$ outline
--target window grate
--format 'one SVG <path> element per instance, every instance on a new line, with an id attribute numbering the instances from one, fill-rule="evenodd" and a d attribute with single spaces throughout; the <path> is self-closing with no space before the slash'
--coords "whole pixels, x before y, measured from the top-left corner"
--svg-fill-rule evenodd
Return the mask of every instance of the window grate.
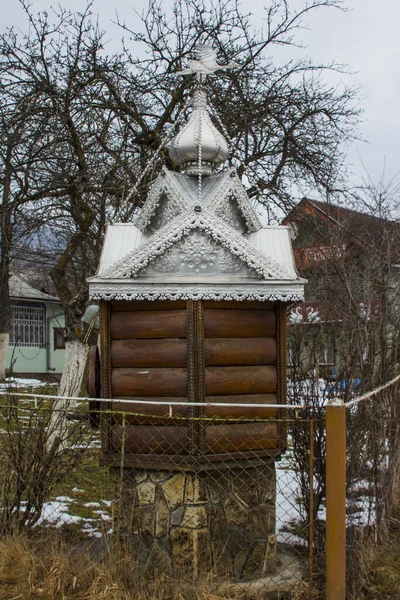
<path id="1" fill-rule="evenodd" d="M 45 343 L 45 330 L 44 326 L 45 320 L 44 308 L 20 306 L 14 306 L 12 309 L 12 314 L 10 338 L 10 344 L 15 346 L 36 347 L 44 347 Z"/>

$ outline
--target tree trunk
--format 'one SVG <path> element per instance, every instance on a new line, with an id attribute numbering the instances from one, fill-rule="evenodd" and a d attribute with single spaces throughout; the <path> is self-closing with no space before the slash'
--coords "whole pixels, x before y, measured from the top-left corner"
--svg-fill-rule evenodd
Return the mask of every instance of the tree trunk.
<path id="1" fill-rule="evenodd" d="M 76 400 L 69 400 L 68 397 L 78 397 L 79 395 L 89 353 L 89 345 L 78 340 L 66 341 L 66 350 L 65 365 L 58 391 L 59 398 L 53 403 L 53 407 L 49 425 L 48 438 L 47 446 L 49 451 L 56 446 L 63 446 L 68 434 L 68 426 L 67 415 L 70 410 L 74 410 L 76 405 Z"/>
<path id="2" fill-rule="evenodd" d="M 6 373 L 6 361 L 7 353 L 9 338 L 9 334 L 7 333 L 1 333 L 0 331 L 0 381 L 5 379 Z"/>
<path id="3" fill-rule="evenodd" d="M 58 396 L 71 396 L 75 397 L 79 396 L 88 356 L 89 352 L 89 345 L 76 339 L 77 340 L 67 341 L 66 344 L 65 365 L 58 390 Z"/>
<path id="4" fill-rule="evenodd" d="M 10 251 L 12 240 L 12 223 L 10 203 L 11 177 L 12 172 L 11 165 L 11 156 L 12 146 L 9 141 L 7 148 L 3 188 L 0 209 L 0 380 L 5 379 L 6 361 L 9 338 L 10 321 L 11 311 L 9 293 L 9 283 Z"/>

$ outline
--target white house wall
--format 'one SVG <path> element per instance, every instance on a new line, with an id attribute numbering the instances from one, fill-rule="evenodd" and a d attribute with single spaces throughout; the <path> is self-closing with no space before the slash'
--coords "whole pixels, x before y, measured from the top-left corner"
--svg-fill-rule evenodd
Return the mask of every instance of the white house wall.
<path id="1" fill-rule="evenodd" d="M 65 327 L 65 322 L 64 315 L 60 315 L 61 311 L 60 305 L 55 303 L 46 303 L 46 318 L 45 322 L 46 336 L 46 343 L 49 343 L 49 354 L 46 348 L 23 346 L 15 346 L 9 345 L 7 356 L 7 369 L 11 368 L 13 362 L 13 372 L 23 374 L 27 373 L 32 374 L 36 373 L 41 374 L 58 375 L 62 373 L 64 367 L 65 357 L 65 350 L 61 349 L 54 350 L 54 328 L 59 327 Z"/>

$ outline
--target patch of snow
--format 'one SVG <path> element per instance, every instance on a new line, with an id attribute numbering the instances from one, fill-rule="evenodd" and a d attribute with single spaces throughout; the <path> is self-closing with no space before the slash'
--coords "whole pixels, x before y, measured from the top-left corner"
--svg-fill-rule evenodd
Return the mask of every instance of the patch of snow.
<path id="1" fill-rule="evenodd" d="M 300 509 L 297 499 L 299 495 L 299 488 L 294 470 L 285 468 L 280 465 L 277 468 L 277 486 L 276 509 L 276 515 L 277 529 L 286 528 L 292 521 L 299 520 L 300 514 Z"/>
<path id="2" fill-rule="evenodd" d="M 72 490 L 72 492 L 77 493 L 85 493 L 85 490 L 77 488 L 78 487 L 74 487 Z"/>
<path id="3" fill-rule="evenodd" d="M 105 506 L 110 507 L 111 507 L 111 506 L 114 501 L 115 500 L 106 500 L 102 499 L 101 501 Z"/>
<path id="4" fill-rule="evenodd" d="M 99 507 L 102 505 L 98 502 L 87 502 L 89 503 L 85 503 L 84 506 L 88 508 L 95 507 Z"/>
<path id="5" fill-rule="evenodd" d="M 40 380 L 31 378 L 22 378 L 10 377 L 5 379 L 4 383 L 0 383 L 0 389 L 5 390 L 16 387 L 20 388 L 31 387 L 42 387 L 55 386 L 59 384 L 55 383 L 44 382 Z"/>
<path id="6" fill-rule="evenodd" d="M 107 513 L 103 511 L 99 510 L 95 510 L 94 513 L 95 514 L 99 517 L 104 521 L 109 521 L 111 520 L 111 516 Z"/>
<path id="7" fill-rule="evenodd" d="M 44 503 L 40 519 L 38 520 L 37 525 L 46 524 L 54 526 L 58 528 L 66 524 L 81 523 L 82 517 L 68 514 L 68 506 L 66 502 L 52 501 Z"/>
<path id="8" fill-rule="evenodd" d="M 59 496 L 54 499 L 57 501 L 63 503 L 74 502 L 74 499 L 71 498 L 67 496 Z"/>

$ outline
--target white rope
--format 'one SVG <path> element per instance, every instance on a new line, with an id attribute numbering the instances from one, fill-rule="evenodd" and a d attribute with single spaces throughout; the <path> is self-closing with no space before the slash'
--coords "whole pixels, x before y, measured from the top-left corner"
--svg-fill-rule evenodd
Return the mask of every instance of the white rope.
<path id="1" fill-rule="evenodd" d="M 386 383 L 378 387 L 373 390 L 353 399 L 345 404 L 346 408 L 351 407 L 355 405 L 364 400 L 366 400 L 374 396 L 383 390 L 389 387 L 395 383 L 400 380 L 400 374 L 394 378 Z"/>
<path id="2" fill-rule="evenodd" d="M 172 125 L 170 129 L 161 140 L 160 144 L 155 152 L 153 157 L 142 172 L 138 180 L 135 185 L 131 191 L 124 200 L 125 203 L 129 202 L 134 195 L 136 195 L 139 186 L 148 172 L 160 158 L 159 154 L 163 147 L 168 143 L 175 133 L 175 131 L 179 123 L 179 119 L 191 100 L 191 96 L 189 95 L 185 103 L 178 112 L 175 121 Z"/>
<path id="3" fill-rule="evenodd" d="M 221 128 L 224 135 L 227 139 L 228 143 L 228 153 L 231 154 L 234 147 L 233 141 L 228 132 L 219 114 L 215 108 L 211 103 L 210 105 L 210 109 L 212 114 Z M 239 165 L 241 165 L 245 166 L 243 160 L 239 158 Z"/>
<path id="4" fill-rule="evenodd" d="M 302 405 L 268 404 L 259 404 L 238 403 L 204 402 L 191 402 L 169 401 L 140 400 L 128 399 L 111 399 L 80 397 L 72 397 L 53 395 L 14 392 L 0 391 L 0 396 L 11 396 L 50 399 L 59 399 L 84 402 L 85 401 L 94 401 L 102 403 L 120 403 L 144 405 L 179 406 L 199 406 L 214 407 L 265 408 L 271 408 L 293 410 L 305 409 L 310 408 L 316 408 L 312 406 Z"/>
<path id="5" fill-rule="evenodd" d="M 199 168 L 198 175 L 198 203 L 201 207 L 202 193 L 202 113 L 203 109 L 200 103 L 198 115 L 198 170 Z M 200 101 L 201 103 L 201 95 L 200 97 Z"/>

